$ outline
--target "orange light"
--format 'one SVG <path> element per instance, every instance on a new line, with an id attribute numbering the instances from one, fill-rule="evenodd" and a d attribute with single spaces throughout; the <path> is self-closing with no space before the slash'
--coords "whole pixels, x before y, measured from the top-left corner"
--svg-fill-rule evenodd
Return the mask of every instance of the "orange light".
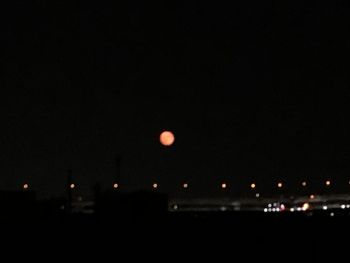
<path id="1" fill-rule="evenodd" d="M 283 187 L 283 183 L 280 182 L 277 184 L 278 188 L 282 188 Z"/>
<path id="2" fill-rule="evenodd" d="M 76 187 L 75 184 L 71 184 L 70 187 L 72 189 L 74 189 Z"/>
<path id="3" fill-rule="evenodd" d="M 227 184 L 226 183 L 222 183 L 221 186 L 222 189 L 226 189 L 227 188 Z"/>
<path id="4" fill-rule="evenodd" d="M 156 183 L 155 183 L 152 185 L 154 189 L 157 189 L 158 188 L 158 184 Z"/>
<path id="5" fill-rule="evenodd" d="M 24 191 L 25 190 L 29 189 L 29 185 L 28 184 L 24 184 L 23 187 Z"/>
<path id="6" fill-rule="evenodd" d="M 115 189 L 119 188 L 119 184 L 118 183 L 114 183 L 113 186 L 114 190 Z"/>
<path id="7" fill-rule="evenodd" d="M 187 189 L 189 187 L 188 183 L 184 183 L 183 186 L 184 189 Z"/>
<path id="8" fill-rule="evenodd" d="M 165 131 L 161 133 L 160 137 L 160 141 L 163 146 L 167 146 L 168 147 L 174 144 L 175 140 L 175 138 L 174 134 L 170 131 Z"/>
<path id="9" fill-rule="evenodd" d="M 256 188 L 256 184 L 254 183 L 251 184 L 251 189 L 255 189 Z"/>

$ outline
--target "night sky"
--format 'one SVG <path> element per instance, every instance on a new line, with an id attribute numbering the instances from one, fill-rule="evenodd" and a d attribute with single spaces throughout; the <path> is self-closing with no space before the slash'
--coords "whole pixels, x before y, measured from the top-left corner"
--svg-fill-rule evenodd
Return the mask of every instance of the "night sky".
<path id="1" fill-rule="evenodd" d="M 169 3 L 126 1 L 114 5 L 93 1 L 24 1 L 14 0 L 0 6 L 1 34 L 1 69 L 0 78 L 1 94 L 0 189 L 15 189 L 26 183 L 43 195 L 58 195 L 63 194 L 67 171 L 71 168 L 80 192 L 87 193 L 95 182 L 101 182 L 105 189 L 112 186 L 116 172 L 116 156 L 122 156 L 122 174 L 118 181 L 123 188 L 130 190 L 149 188 L 156 180 L 163 191 L 178 195 L 181 183 L 188 182 L 193 193 L 208 196 L 215 196 L 222 180 L 232 185 L 231 192 L 240 191 L 253 181 L 267 188 L 279 179 L 296 185 L 303 179 L 317 186 L 328 178 L 346 186 L 350 178 L 350 90 L 349 86 L 350 8 L 348 1 L 331 1 L 326 4 L 300 3 L 290 1 L 234 1 L 229 5 L 214 3 L 179 1 Z M 176 136 L 176 143 L 170 148 L 161 147 L 158 134 L 164 130 L 172 130 Z"/>

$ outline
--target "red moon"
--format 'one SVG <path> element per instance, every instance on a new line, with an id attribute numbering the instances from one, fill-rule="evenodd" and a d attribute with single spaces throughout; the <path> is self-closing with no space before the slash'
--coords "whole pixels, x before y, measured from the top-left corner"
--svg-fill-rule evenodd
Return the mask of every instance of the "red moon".
<path id="1" fill-rule="evenodd" d="M 173 133 L 169 131 L 165 131 L 161 133 L 160 138 L 160 143 L 164 146 L 169 146 L 173 145 L 175 141 L 175 137 Z"/>

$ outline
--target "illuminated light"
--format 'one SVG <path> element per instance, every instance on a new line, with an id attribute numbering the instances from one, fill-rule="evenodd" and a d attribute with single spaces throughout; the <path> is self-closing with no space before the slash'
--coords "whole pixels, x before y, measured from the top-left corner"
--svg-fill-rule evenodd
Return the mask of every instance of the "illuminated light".
<path id="1" fill-rule="evenodd" d="M 118 183 L 114 183 L 116 184 L 113 184 L 113 188 L 115 189 L 119 188 L 119 184 Z"/>
<path id="2" fill-rule="evenodd" d="M 254 183 L 251 184 L 251 189 L 255 189 L 256 188 L 256 184 Z"/>
<path id="3" fill-rule="evenodd" d="M 328 206 L 323 206 L 323 208 L 322 209 L 326 211 L 327 209 L 328 211 Z"/>
<path id="4" fill-rule="evenodd" d="M 327 180 L 325 184 L 327 185 L 325 186 L 330 186 L 331 185 L 331 181 Z"/>
<path id="5" fill-rule="evenodd" d="M 268 211 L 267 207 L 266 209 L 265 207 L 264 212 L 267 213 Z"/>
<path id="6" fill-rule="evenodd" d="M 290 212 L 295 212 L 295 209 L 294 208 L 290 208 Z"/>
<path id="7" fill-rule="evenodd" d="M 271 208 L 272 206 L 272 204 L 268 204 L 268 207 Z"/>
<path id="8" fill-rule="evenodd" d="M 82 196 L 79 196 L 78 198 L 78 202 L 82 202 L 83 200 Z"/>
<path id="9" fill-rule="evenodd" d="M 222 183 L 221 186 L 222 189 L 226 189 L 227 188 L 227 184 L 226 183 Z"/>
<path id="10" fill-rule="evenodd" d="M 267 210 L 270 212 L 272 212 L 272 209 L 270 208 Z"/>
<path id="11" fill-rule="evenodd" d="M 184 183 L 183 186 L 184 189 L 187 189 L 189 187 L 188 183 Z"/>
<path id="12" fill-rule="evenodd" d="M 158 184 L 157 183 L 153 183 L 152 187 L 155 189 L 159 188 L 158 187 Z"/>
<path id="13" fill-rule="evenodd" d="M 281 182 L 280 182 L 277 184 L 278 188 L 282 188 L 283 187 L 283 183 Z"/>
<path id="14" fill-rule="evenodd" d="M 257 192 L 255 196 L 257 197 L 255 198 L 257 198 L 261 197 L 260 196 L 259 192 L 258 194 Z"/>
<path id="15" fill-rule="evenodd" d="M 178 210 L 178 205 L 174 205 L 173 208 L 174 210 Z"/>
<path id="16" fill-rule="evenodd" d="M 330 216 L 333 217 L 336 215 L 332 212 L 331 214 L 330 212 Z"/>
<path id="17" fill-rule="evenodd" d="M 341 209 L 345 209 L 347 207 L 345 205 L 341 205 Z"/>
<path id="18" fill-rule="evenodd" d="M 175 137 L 173 133 L 170 131 L 165 131 L 161 133 L 160 138 L 160 142 L 163 146 L 167 146 L 168 147 L 173 145 L 175 141 Z"/>
<path id="19" fill-rule="evenodd" d="M 350 209 L 350 205 L 346 205 L 346 208 L 349 209 Z"/>
<path id="20" fill-rule="evenodd" d="M 75 184 L 71 184 L 70 187 L 72 189 L 74 189 L 76 187 Z"/>
<path id="21" fill-rule="evenodd" d="M 280 207 L 281 211 L 285 211 L 286 208 L 284 204 L 283 205 L 282 203 Z"/>
<path id="22" fill-rule="evenodd" d="M 23 187 L 24 191 L 25 190 L 29 189 L 29 185 L 28 184 L 24 184 Z"/>
<path id="23" fill-rule="evenodd" d="M 276 208 L 276 212 L 280 212 L 280 208 Z"/>
<path id="24" fill-rule="evenodd" d="M 307 184 L 304 180 L 304 182 L 302 182 L 302 186 L 305 187 L 307 186 Z"/>
<path id="25" fill-rule="evenodd" d="M 273 207 L 272 212 L 276 212 L 276 209 L 274 208 Z"/>
<path id="26" fill-rule="evenodd" d="M 298 206 L 297 211 L 301 212 L 299 211 L 302 211 L 302 209 L 303 208 L 299 207 Z"/>
<path id="27" fill-rule="evenodd" d="M 303 204 L 302 210 L 305 211 L 307 211 L 310 207 L 311 206 L 307 203 Z"/>
<path id="28" fill-rule="evenodd" d="M 310 199 L 315 199 L 315 195 L 310 195 Z"/>

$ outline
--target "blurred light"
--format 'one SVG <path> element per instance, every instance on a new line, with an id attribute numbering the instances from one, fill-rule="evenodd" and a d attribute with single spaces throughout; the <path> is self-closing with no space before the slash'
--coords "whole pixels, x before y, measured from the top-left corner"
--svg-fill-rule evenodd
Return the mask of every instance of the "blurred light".
<path id="1" fill-rule="evenodd" d="M 116 184 L 113 184 L 113 188 L 115 189 L 119 188 L 119 184 L 118 183 L 114 183 Z"/>
<path id="2" fill-rule="evenodd" d="M 274 208 L 273 207 L 272 212 L 276 212 L 276 208 Z"/>
<path id="3" fill-rule="evenodd" d="M 165 131 L 161 133 L 160 137 L 160 141 L 163 146 L 167 146 L 168 147 L 173 145 L 175 141 L 175 137 L 173 133 L 170 131 Z"/>
<path id="4" fill-rule="evenodd" d="M 74 189 L 76 187 L 75 184 L 72 183 L 70 186 L 71 189 Z"/>
<path id="5" fill-rule="evenodd" d="M 280 182 L 277 184 L 278 188 L 282 188 L 283 187 L 283 183 Z"/>
<path id="6" fill-rule="evenodd" d="M 310 199 L 315 199 L 315 195 L 310 195 Z"/>
<path id="7" fill-rule="evenodd" d="M 254 183 L 251 184 L 251 189 L 255 189 L 256 188 L 256 184 Z"/>
<path id="8" fill-rule="evenodd" d="M 222 183 L 221 186 L 222 189 L 226 189 L 227 188 L 227 184 L 226 183 Z"/>
<path id="9" fill-rule="evenodd" d="M 188 183 L 184 183 L 183 186 L 184 189 L 187 189 L 189 187 Z"/>
<path id="10" fill-rule="evenodd" d="M 331 185 L 331 181 L 327 180 L 325 184 L 327 185 L 325 186 L 330 186 Z"/>
<path id="11" fill-rule="evenodd" d="M 267 213 L 268 211 L 267 207 L 266 209 L 265 207 L 264 212 Z"/>
<path id="12" fill-rule="evenodd" d="M 159 188 L 158 187 L 158 184 L 156 183 L 155 183 L 151 186 L 155 189 Z"/>
<path id="13" fill-rule="evenodd" d="M 286 208 L 284 204 L 283 205 L 282 203 L 280 207 L 281 211 L 285 211 Z"/>
<path id="14" fill-rule="evenodd" d="M 311 206 L 307 203 L 305 203 L 302 208 L 303 211 L 307 211 L 310 207 Z"/>
<path id="15" fill-rule="evenodd" d="M 307 184 L 304 180 L 304 182 L 302 182 L 302 186 L 305 187 L 307 186 Z"/>
<path id="16" fill-rule="evenodd" d="M 178 205 L 174 205 L 173 208 L 174 210 L 178 210 Z"/>
<path id="17" fill-rule="evenodd" d="M 280 212 L 280 208 L 276 208 L 276 212 Z"/>
<path id="18" fill-rule="evenodd" d="M 350 205 L 346 205 L 346 208 L 349 209 L 350 207 Z"/>
<path id="19" fill-rule="evenodd" d="M 296 210 L 294 208 L 290 208 L 290 212 L 294 212 Z"/>
<path id="20" fill-rule="evenodd" d="M 261 197 L 260 196 L 259 192 L 258 194 L 257 192 L 255 196 L 257 197 L 255 198 L 257 198 Z"/>
<path id="21" fill-rule="evenodd" d="M 332 212 L 331 214 L 330 212 L 330 216 L 333 217 L 336 215 Z"/>
<path id="22" fill-rule="evenodd" d="M 268 204 L 268 207 L 271 208 L 272 206 L 272 204 Z"/>
<path id="23" fill-rule="evenodd" d="M 299 207 L 298 206 L 297 211 L 302 211 L 302 209 L 303 208 Z"/>
<path id="24" fill-rule="evenodd" d="M 24 184 L 23 187 L 24 190 L 26 190 L 30 187 L 29 186 L 28 184 Z"/>
<path id="25" fill-rule="evenodd" d="M 323 209 L 324 210 L 328 210 L 328 207 L 327 206 L 323 206 L 322 210 Z"/>
<path id="26" fill-rule="evenodd" d="M 345 209 L 347 207 L 345 205 L 341 205 L 341 209 Z"/>
<path id="27" fill-rule="evenodd" d="M 82 202 L 83 200 L 82 196 L 79 196 L 78 198 L 78 202 Z"/>

